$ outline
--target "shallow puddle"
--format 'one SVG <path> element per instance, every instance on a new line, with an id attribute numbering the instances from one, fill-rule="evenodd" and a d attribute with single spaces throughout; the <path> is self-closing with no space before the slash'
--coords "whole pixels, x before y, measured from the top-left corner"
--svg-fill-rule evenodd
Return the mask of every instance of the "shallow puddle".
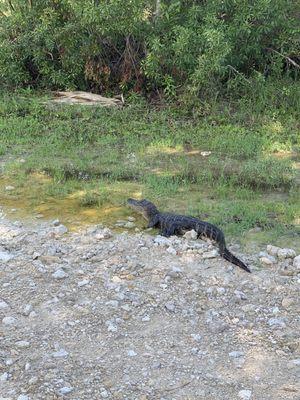
<path id="1" fill-rule="evenodd" d="M 136 184 L 126 184 L 127 187 L 120 188 L 120 192 L 123 193 L 119 200 L 114 198 L 111 205 L 109 201 L 102 206 L 84 207 L 80 205 L 80 197 L 84 191 L 76 191 L 61 198 L 56 198 L 45 195 L 45 187 L 51 183 L 52 179 L 42 174 L 34 174 L 29 176 L 25 183 L 19 184 L 7 178 L 0 178 L 0 205 L 6 217 L 25 221 L 40 219 L 51 220 L 58 219 L 72 231 L 77 230 L 83 226 L 95 224 L 103 224 L 112 228 L 119 220 L 125 220 L 132 215 L 132 211 L 126 206 L 126 198 L 132 196 L 140 196 L 139 189 Z M 142 224 L 142 222 L 137 221 L 137 226 Z M 124 186 L 126 185 L 122 182 L 119 185 Z M 115 197 L 118 197 L 117 193 Z"/>
<path id="2" fill-rule="evenodd" d="M 54 184 L 53 179 L 44 174 L 35 173 L 24 177 L 15 177 L 11 178 L 5 177 L 0 178 L 0 206 L 5 216 L 14 220 L 31 221 L 39 219 L 49 221 L 59 219 L 61 223 L 67 226 L 69 230 L 75 231 L 89 225 L 102 224 L 121 232 L 125 227 L 117 228 L 115 224 L 120 220 L 125 220 L 134 213 L 126 206 L 126 198 L 131 197 L 140 198 L 143 193 L 143 185 L 135 182 L 123 182 L 105 183 L 108 191 L 102 205 L 86 207 L 82 205 L 80 201 L 88 189 L 84 187 L 84 183 L 78 185 L 67 192 L 54 196 L 48 188 L 60 188 L 59 184 Z M 297 227 L 294 232 L 277 237 L 270 231 L 256 232 L 252 230 L 241 235 L 240 241 L 248 253 L 256 252 L 271 243 L 283 247 L 291 247 L 300 252 L 300 236 L 296 234 Z M 179 213 L 185 213 L 186 207 L 193 197 L 193 203 L 197 204 L 199 197 L 198 190 L 193 191 L 191 187 L 189 191 L 177 193 L 177 196 L 172 196 L 165 202 L 170 210 L 175 210 Z M 137 228 L 144 228 L 146 224 L 143 219 L 137 216 L 135 224 Z M 280 202 L 285 200 L 282 194 L 274 193 L 274 199 Z M 267 199 L 273 194 L 262 195 Z M 60 189 L 64 189 L 63 183 Z"/>

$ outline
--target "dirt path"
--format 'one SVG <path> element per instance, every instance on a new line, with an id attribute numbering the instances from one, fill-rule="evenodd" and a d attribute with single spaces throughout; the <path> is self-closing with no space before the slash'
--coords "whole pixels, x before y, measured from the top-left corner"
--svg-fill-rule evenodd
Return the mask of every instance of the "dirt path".
<path id="1" fill-rule="evenodd" d="M 276 258 L 265 268 L 257 267 L 259 255 L 238 255 L 252 266 L 253 274 L 247 274 L 213 254 L 211 246 L 203 242 L 175 238 L 170 240 L 141 233 L 116 235 L 100 227 L 93 227 L 76 234 L 65 233 L 64 226 L 45 223 L 29 227 L 2 219 L 0 221 L 0 399 L 25 400 L 44 399 L 118 399 L 141 400 L 152 399 L 261 400 L 300 399 L 299 270 L 294 266 L 292 257 L 279 262 Z"/>

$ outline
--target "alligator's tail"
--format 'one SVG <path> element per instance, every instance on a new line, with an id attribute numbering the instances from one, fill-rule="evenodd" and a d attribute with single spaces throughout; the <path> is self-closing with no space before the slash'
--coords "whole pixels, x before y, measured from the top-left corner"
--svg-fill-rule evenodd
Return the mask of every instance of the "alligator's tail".
<path id="1" fill-rule="evenodd" d="M 225 247 L 223 251 L 220 251 L 220 255 L 225 259 L 233 264 L 238 266 L 244 270 L 250 273 L 251 273 L 250 269 L 240 260 L 236 257 Z"/>

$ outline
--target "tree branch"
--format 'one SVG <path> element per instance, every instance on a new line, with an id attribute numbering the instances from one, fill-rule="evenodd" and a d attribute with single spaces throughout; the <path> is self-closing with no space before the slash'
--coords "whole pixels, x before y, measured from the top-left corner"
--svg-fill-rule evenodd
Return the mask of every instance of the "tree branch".
<path id="1" fill-rule="evenodd" d="M 279 52 L 278 51 L 271 48 L 267 48 L 267 50 L 269 50 L 279 55 L 284 58 L 290 63 L 297 68 L 299 68 L 300 70 L 300 65 L 298 64 L 293 60 L 289 57 Z"/>

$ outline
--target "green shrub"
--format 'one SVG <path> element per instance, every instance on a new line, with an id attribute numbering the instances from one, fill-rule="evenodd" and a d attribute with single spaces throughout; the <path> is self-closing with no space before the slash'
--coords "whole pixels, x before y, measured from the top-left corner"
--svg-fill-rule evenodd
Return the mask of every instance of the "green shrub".
<path id="1" fill-rule="evenodd" d="M 240 94 L 251 90 L 253 76 L 257 85 L 263 86 L 267 76 L 278 78 L 284 75 L 294 79 L 298 78 L 299 48 L 299 3 L 288 0 L 256 0 L 252 1 L 238 0 L 211 0 L 207 2 L 180 0 L 161 0 L 159 12 L 156 8 L 157 2 L 153 0 L 133 0 L 125 3 L 121 0 L 90 0 L 83 2 L 79 0 L 3 0 L 0 5 L 0 75 L 2 84 L 13 86 L 37 86 L 51 88 L 68 88 L 91 89 L 98 92 L 117 91 L 146 92 L 159 93 L 173 99 L 179 94 L 191 99 L 193 103 L 199 101 L 199 95 L 214 98 L 221 92 Z"/>

